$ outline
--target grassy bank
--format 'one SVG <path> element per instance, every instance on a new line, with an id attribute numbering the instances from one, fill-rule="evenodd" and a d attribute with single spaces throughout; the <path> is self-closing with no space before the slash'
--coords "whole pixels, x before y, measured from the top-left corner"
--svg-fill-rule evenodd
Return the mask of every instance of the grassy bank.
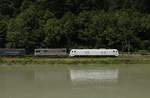
<path id="1" fill-rule="evenodd" d="M 150 64 L 150 55 L 123 55 L 125 56 L 113 57 L 93 57 L 87 58 L 89 57 L 83 58 L 84 57 L 68 58 L 53 58 L 45 57 L 47 58 L 41 57 L 0 57 L 0 65 L 30 65 L 34 64 L 38 65 L 39 63 L 39 65 L 46 64 L 71 64 L 69 65 L 74 64 L 72 65 L 77 64 Z"/>

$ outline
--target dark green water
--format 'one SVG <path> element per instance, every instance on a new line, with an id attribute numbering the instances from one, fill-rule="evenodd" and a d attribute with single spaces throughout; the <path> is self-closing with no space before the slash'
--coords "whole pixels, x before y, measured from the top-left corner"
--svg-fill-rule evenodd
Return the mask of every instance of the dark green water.
<path id="1" fill-rule="evenodd" d="M 116 67 L 105 67 L 78 68 L 64 68 L 60 69 L 54 68 L 56 69 L 50 68 L 40 68 L 32 70 L 18 70 L 20 69 L 10 71 L 4 70 L 6 71 L 0 71 L 0 98 L 150 98 L 150 65 L 128 65 L 130 66 Z"/>

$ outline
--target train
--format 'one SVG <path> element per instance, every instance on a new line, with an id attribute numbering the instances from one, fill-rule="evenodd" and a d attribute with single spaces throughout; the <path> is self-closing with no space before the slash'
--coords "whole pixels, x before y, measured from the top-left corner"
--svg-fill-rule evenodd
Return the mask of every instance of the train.
<path id="1" fill-rule="evenodd" d="M 105 56 L 107 57 L 112 56 L 116 57 L 119 56 L 119 51 L 116 49 L 71 49 L 71 50 L 67 52 L 67 49 L 63 48 L 57 49 L 39 48 L 41 49 L 34 49 L 34 54 L 31 55 L 36 56 L 46 56 L 53 57 L 51 56 L 58 57 L 69 57 L 67 56 L 72 57 L 88 57 L 92 56 L 90 57 L 97 56 L 95 57 L 100 56 Z M 0 49 L 0 56 L 23 56 L 27 55 L 26 52 L 26 50 L 24 49 Z"/>

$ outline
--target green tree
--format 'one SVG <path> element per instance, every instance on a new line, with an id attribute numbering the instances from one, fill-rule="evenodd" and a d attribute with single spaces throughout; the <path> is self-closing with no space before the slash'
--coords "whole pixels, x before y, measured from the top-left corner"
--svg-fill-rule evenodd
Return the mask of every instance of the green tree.
<path id="1" fill-rule="evenodd" d="M 5 36 L 6 38 L 7 26 L 7 21 L 3 20 L 1 20 L 0 23 L 0 48 L 4 48 L 6 43 L 5 40 L 6 40 Z"/>
<path id="2" fill-rule="evenodd" d="M 35 7 L 37 6 L 31 6 L 31 7 L 25 10 L 25 12 L 23 12 L 14 19 L 11 20 L 9 24 L 8 29 L 7 38 L 8 44 L 7 46 L 11 48 L 23 48 L 27 49 L 28 53 L 29 52 L 33 49 L 37 47 L 40 47 L 42 43 L 41 43 L 43 39 L 44 35 L 42 24 L 43 21 L 39 20 L 41 19 L 40 13 L 39 15 L 39 10 Z"/>

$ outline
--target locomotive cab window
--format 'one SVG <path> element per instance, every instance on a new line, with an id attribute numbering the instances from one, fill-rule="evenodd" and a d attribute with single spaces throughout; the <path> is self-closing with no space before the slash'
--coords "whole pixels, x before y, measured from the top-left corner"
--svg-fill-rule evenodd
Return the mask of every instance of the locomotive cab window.
<path id="1" fill-rule="evenodd" d="M 72 53 L 75 53 L 77 51 L 72 51 Z"/>

